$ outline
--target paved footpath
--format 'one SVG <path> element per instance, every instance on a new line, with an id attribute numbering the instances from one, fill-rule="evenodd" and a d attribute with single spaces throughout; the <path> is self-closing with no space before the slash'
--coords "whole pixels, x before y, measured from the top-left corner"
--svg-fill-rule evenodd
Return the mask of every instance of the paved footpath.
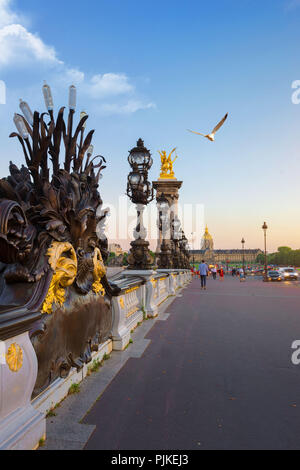
<path id="1" fill-rule="evenodd" d="M 171 314 L 166 321 L 157 321 L 145 338 L 152 340 L 141 358 L 130 358 L 86 416 L 82 423 L 97 426 L 86 444 L 86 449 L 100 449 L 125 450 L 142 449 L 300 449 L 300 367 L 291 363 L 291 343 L 300 337 L 300 287 L 296 284 L 266 284 L 259 280 L 249 279 L 245 284 L 228 277 L 224 282 L 209 280 L 207 292 L 199 289 L 199 280 L 194 280 L 170 306 L 166 312 Z"/>

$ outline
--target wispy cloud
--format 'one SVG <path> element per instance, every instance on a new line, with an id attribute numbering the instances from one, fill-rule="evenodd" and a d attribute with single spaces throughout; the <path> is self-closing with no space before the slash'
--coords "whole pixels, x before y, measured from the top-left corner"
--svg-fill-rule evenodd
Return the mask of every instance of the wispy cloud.
<path id="1" fill-rule="evenodd" d="M 12 12 L 10 6 L 11 0 L 0 0 L 0 28 L 20 21 L 20 17 L 14 12 Z"/>
<path id="2" fill-rule="evenodd" d="M 115 95 L 126 94 L 130 93 L 134 91 L 133 85 L 129 83 L 129 78 L 125 74 L 105 73 L 107 74 L 93 76 L 90 82 L 89 87 L 89 92 L 93 98 L 102 98 L 108 96 Z"/>
<path id="3" fill-rule="evenodd" d="M 286 5 L 286 9 L 288 10 L 292 10 L 296 9 L 300 7 L 300 0 L 290 0 L 288 1 L 287 1 Z"/>
<path id="4" fill-rule="evenodd" d="M 108 114 L 106 115 L 115 114 L 123 115 L 126 114 L 131 114 L 136 112 L 140 110 L 151 109 L 155 109 L 156 107 L 157 106 L 153 103 L 144 103 L 140 101 L 133 100 L 129 100 L 127 103 L 123 104 L 104 104 L 99 107 L 100 112 L 103 114 Z"/>
<path id="5" fill-rule="evenodd" d="M 19 66 L 34 61 L 39 61 L 50 64 L 62 64 L 62 62 L 58 59 L 54 48 L 46 45 L 38 36 L 27 31 L 26 28 L 19 24 L 11 24 L 0 29 L 0 68 L 4 66 L 12 66 L 17 63 Z"/>
<path id="6" fill-rule="evenodd" d="M 48 69 L 50 78 L 55 80 L 56 83 L 65 86 L 72 83 L 81 85 L 82 92 L 89 98 L 99 103 L 98 109 L 107 114 L 126 114 L 133 113 L 142 109 L 150 109 L 155 106 L 153 103 L 144 101 L 139 97 L 136 89 L 130 78 L 125 73 L 106 73 L 89 76 L 77 67 L 70 66 L 60 59 L 54 47 L 45 43 L 37 33 L 32 33 L 26 28 L 24 19 L 11 9 L 12 0 L 0 0 L 0 70 L 14 70 L 34 64 L 36 72 L 40 66 L 43 67 L 43 74 Z M 116 101 L 120 95 L 124 98 L 128 97 L 126 103 Z M 106 103 L 102 102 L 109 99 L 112 102 Z"/>

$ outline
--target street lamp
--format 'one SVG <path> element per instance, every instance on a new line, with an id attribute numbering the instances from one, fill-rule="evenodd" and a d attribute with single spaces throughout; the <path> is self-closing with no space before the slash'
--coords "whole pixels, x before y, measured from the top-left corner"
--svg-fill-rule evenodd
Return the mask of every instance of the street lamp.
<path id="1" fill-rule="evenodd" d="M 192 232 L 191 234 L 192 238 L 192 242 L 193 258 L 193 269 L 194 267 L 195 262 L 194 249 L 194 236 L 195 232 Z"/>
<path id="2" fill-rule="evenodd" d="M 188 240 L 183 231 L 182 242 L 182 248 L 184 261 L 183 264 L 185 269 L 190 269 L 190 256 L 188 244 Z"/>
<path id="3" fill-rule="evenodd" d="M 170 247 L 166 240 L 167 234 L 169 239 L 170 238 L 169 234 L 170 230 L 170 216 L 169 214 L 170 208 L 168 200 L 163 193 L 157 198 L 158 220 L 159 237 L 160 245 L 160 251 L 158 257 L 158 267 L 161 269 L 172 269 L 173 265 L 172 260 Z"/>
<path id="4" fill-rule="evenodd" d="M 262 228 L 264 232 L 264 246 L 265 264 L 264 277 L 264 281 L 266 282 L 268 281 L 267 272 L 267 243 L 266 238 L 268 226 L 267 225 L 265 221 L 264 224 L 262 227 Z"/>
<path id="5" fill-rule="evenodd" d="M 153 164 L 153 160 L 149 150 L 145 147 L 142 139 L 139 139 L 136 147 L 129 152 L 128 161 L 132 170 L 128 176 L 127 195 L 136 206 L 137 212 L 137 225 L 134 231 L 134 236 L 135 240 L 131 243 L 131 249 L 128 256 L 129 269 L 134 270 L 146 270 L 151 269 L 153 262 L 149 249 L 149 243 L 145 240 L 147 233 L 143 223 L 143 215 L 145 207 L 148 204 L 154 199 L 154 194 L 152 186 L 148 179 L 148 172 Z"/>
<path id="6" fill-rule="evenodd" d="M 241 241 L 242 247 L 242 251 L 243 261 L 242 259 L 243 263 L 243 271 L 245 275 L 245 260 L 244 249 L 245 241 L 243 237 Z"/>
<path id="7" fill-rule="evenodd" d="M 180 232 L 179 241 L 180 259 L 180 269 L 182 269 L 186 266 L 184 266 L 185 262 L 184 249 L 184 242 L 185 236 L 183 231 L 181 228 Z"/>
<path id="8" fill-rule="evenodd" d="M 181 223 L 177 215 L 176 214 L 173 218 L 171 226 L 172 253 L 173 263 L 173 268 L 178 269 L 180 269 L 180 262 L 179 243 L 180 237 Z"/>

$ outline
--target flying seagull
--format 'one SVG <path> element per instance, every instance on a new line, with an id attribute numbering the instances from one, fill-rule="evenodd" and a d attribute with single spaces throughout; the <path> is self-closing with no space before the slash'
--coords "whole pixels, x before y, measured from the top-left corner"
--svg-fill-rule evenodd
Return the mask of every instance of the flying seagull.
<path id="1" fill-rule="evenodd" d="M 200 135 L 208 139 L 213 142 L 215 140 L 215 136 L 216 132 L 220 129 L 225 122 L 228 116 L 228 112 L 224 117 L 217 125 L 210 134 L 204 135 L 206 134 L 197 133 L 199 132 L 192 131 L 188 129 L 188 131 L 198 135 Z"/>

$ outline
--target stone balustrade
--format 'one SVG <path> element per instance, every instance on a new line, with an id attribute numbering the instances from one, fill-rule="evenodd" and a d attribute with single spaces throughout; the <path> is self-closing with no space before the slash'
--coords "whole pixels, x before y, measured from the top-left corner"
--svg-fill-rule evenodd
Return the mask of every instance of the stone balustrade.
<path id="1" fill-rule="evenodd" d="M 186 286 L 191 281 L 191 274 L 189 270 L 160 270 L 156 271 L 135 273 L 126 271 L 118 274 L 110 280 L 120 288 L 119 294 L 111 299 L 113 319 L 111 338 L 103 343 L 96 352 L 92 352 L 92 361 L 100 360 L 113 350 L 120 351 L 124 350 L 130 344 L 132 331 L 146 319 L 158 316 L 159 312 L 158 307 L 163 305 L 168 298 L 175 296 L 178 291 Z M 79 371 L 73 367 L 66 378 L 59 378 L 47 389 L 30 402 L 30 395 L 37 372 L 37 361 L 27 333 L 20 337 L 11 339 L 5 349 L 9 351 L 9 346 L 16 340 L 23 350 L 24 360 L 22 374 L 17 375 L 6 368 L 2 368 L 3 380 L 8 380 L 12 377 L 23 381 L 23 374 L 32 375 L 32 383 L 28 381 L 28 395 L 24 394 L 23 399 L 18 402 L 23 404 L 19 413 L 9 414 L 8 403 L 15 401 L 14 397 L 5 400 L 5 411 L 0 405 L 0 413 L 1 423 L 0 427 L 1 441 L 0 449 L 32 449 L 38 440 L 37 436 L 45 436 L 45 415 L 67 396 L 71 385 L 75 383 L 80 383 L 88 374 L 89 365 L 84 365 L 83 369 Z M 10 444 L 9 440 L 13 429 L 19 429 L 20 439 L 16 439 Z M 33 430 L 28 429 L 32 426 Z"/>
<path id="2" fill-rule="evenodd" d="M 191 281 L 191 274 L 189 270 L 159 270 L 143 276 L 143 274 L 137 275 L 135 271 L 131 273 L 127 271 L 119 274 L 111 280 L 122 289 L 119 296 L 113 298 L 112 302 L 113 312 L 113 321 L 112 338 L 114 350 L 124 350 L 130 342 L 132 330 L 146 318 L 152 318 L 158 316 L 158 307 L 166 301 L 169 297 L 174 296 L 178 290 L 185 287 Z"/>

